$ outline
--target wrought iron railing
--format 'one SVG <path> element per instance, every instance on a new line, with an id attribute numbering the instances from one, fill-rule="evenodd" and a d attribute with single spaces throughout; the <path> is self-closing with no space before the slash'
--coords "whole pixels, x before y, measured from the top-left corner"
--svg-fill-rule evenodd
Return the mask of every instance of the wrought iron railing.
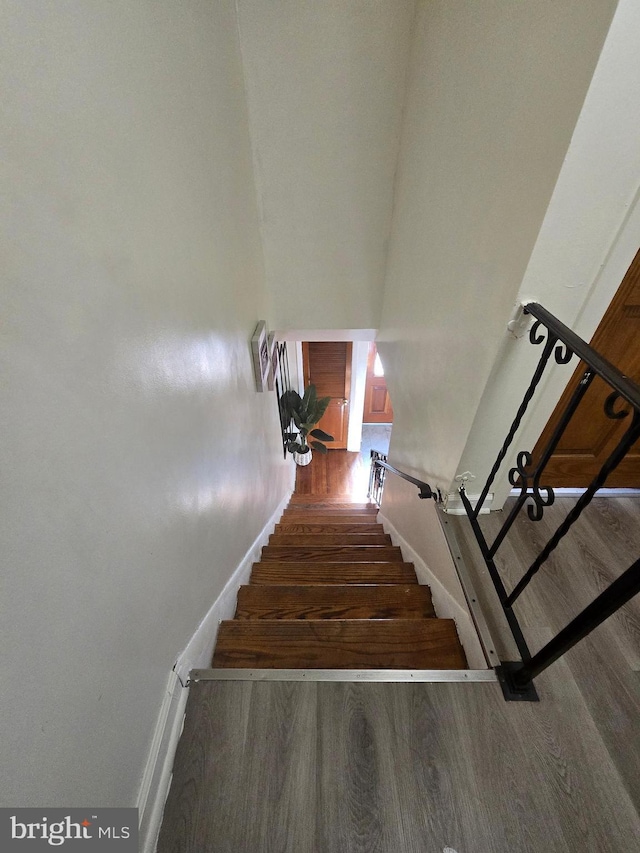
<path id="1" fill-rule="evenodd" d="M 379 506 L 381 506 L 386 470 L 415 485 L 419 490 L 419 498 L 426 499 L 432 498 L 437 501 L 441 500 L 440 494 L 437 490 L 434 492 L 430 485 L 403 472 L 391 465 L 387 461 L 387 456 L 375 450 L 371 450 L 370 454 L 371 458 L 371 463 L 368 496 L 373 501 Z"/>
<path id="2" fill-rule="evenodd" d="M 373 501 L 379 506 L 381 506 L 384 487 L 384 482 L 386 470 L 382 465 L 377 463 L 387 461 L 387 456 L 373 449 L 370 452 L 370 464 L 369 485 L 367 495 L 369 499 Z"/>
<path id="3" fill-rule="evenodd" d="M 640 436 L 640 386 L 628 378 L 541 305 L 532 302 L 523 309 L 536 319 L 528 336 L 533 345 L 544 344 L 535 372 L 476 504 L 472 506 L 462 484 L 460 495 L 521 657 L 520 661 L 503 662 L 498 672 L 506 698 L 536 700 L 534 678 L 640 591 L 640 560 L 636 560 L 628 569 L 536 654 L 532 656 L 513 608 L 520 596 L 590 502 L 597 490 L 604 486 L 610 473 L 617 467 Z M 604 405 L 604 414 L 611 419 L 629 418 L 628 427 L 584 492 L 511 591 L 507 591 L 495 562 L 496 555 L 525 504 L 531 521 L 541 521 L 545 509 L 554 502 L 555 496 L 552 487 L 541 485 L 545 469 L 561 438 L 595 376 L 601 377 L 612 389 Z M 519 492 L 500 530 L 492 542 L 487 541 L 478 521 L 478 517 L 552 355 L 558 364 L 568 364 L 575 354 L 584 362 L 584 371 L 546 445 L 534 459 L 529 451 L 519 452 L 509 473 L 509 482 Z"/>
<path id="4" fill-rule="evenodd" d="M 287 459 L 287 444 L 290 440 L 291 433 L 290 432 L 291 416 L 282 404 L 282 397 L 285 392 L 291 389 L 290 375 L 288 358 L 287 345 L 286 341 L 276 344 L 275 375 L 274 383 L 278 405 L 282 436 L 284 458 Z"/>

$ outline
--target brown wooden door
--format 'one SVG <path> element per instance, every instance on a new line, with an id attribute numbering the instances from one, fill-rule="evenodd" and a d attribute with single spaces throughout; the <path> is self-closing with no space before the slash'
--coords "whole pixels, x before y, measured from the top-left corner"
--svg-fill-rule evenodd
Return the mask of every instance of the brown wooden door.
<path id="1" fill-rule="evenodd" d="M 376 371 L 376 359 L 377 351 L 376 344 L 372 342 L 369 348 L 364 404 L 363 423 L 393 423 L 393 412 L 384 374 L 380 372 L 380 366 Z"/>
<path id="2" fill-rule="evenodd" d="M 545 470 L 544 483 L 556 487 L 587 487 L 613 449 L 629 424 L 629 416 L 621 420 L 610 420 L 603 412 L 604 403 L 611 390 L 604 381 L 596 377 L 581 403 Z M 592 339 L 591 345 L 634 381 L 640 381 L 640 250 L 631 265 L 618 291 Z M 621 488 L 640 488 L 640 442 L 637 442 L 623 461 L 607 480 L 606 487 Z M 581 361 L 534 449 L 534 459 L 538 458 L 560 417 L 563 409 L 585 370 L 585 364 Z"/>
<path id="3" fill-rule="evenodd" d="M 352 344 L 344 342 L 303 342 L 303 368 L 305 387 L 311 384 L 315 384 L 318 397 L 331 397 L 331 401 L 318 427 L 333 436 L 335 441 L 327 444 L 328 449 L 346 449 L 348 426 Z"/>

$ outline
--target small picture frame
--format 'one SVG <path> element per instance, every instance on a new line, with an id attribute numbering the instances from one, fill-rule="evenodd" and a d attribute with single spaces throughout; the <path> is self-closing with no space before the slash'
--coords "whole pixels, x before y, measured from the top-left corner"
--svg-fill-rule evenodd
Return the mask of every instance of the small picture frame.
<path id="1" fill-rule="evenodd" d="M 259 321 L 256 327 L 251 340 L 251 346 L 255 380 L 256 384 L 256 391 L 263 392 L 268 386 L 268 381 L 271 368 L 271 363 L 267 333 L 266 321 Z"/>

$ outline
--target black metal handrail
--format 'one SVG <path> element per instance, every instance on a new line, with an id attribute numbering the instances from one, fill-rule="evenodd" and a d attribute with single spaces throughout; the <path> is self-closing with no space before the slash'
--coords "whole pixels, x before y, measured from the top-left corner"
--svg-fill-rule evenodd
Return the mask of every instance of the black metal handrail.
<path id="1" fill-rule="evenodd" d="M 380 506 L 384 481 L 384 471 L 388 471 L 415 485 L 419 491 L 419 498 L 424 499 L 433 499 L 437 501 L 440 499 L 439 493 L 433 491 L 429 484 L 403 472 L 391 465 L 387 461 L 387 456 L 371 449 L 371 466 L 368 496 L 372 499 Z"/>
<path id="2" fill-rule="evenodd" d="M 640 386 L 624 374 L 586 342 L 539 303 L 532 302 L 524 305 L 524 312 L 533 316 L 568 346 L 571 351 L 586 363 L 622 397 L 637 409 L 640 409 Z"/>
<path id="3" fill-rule="evenodd" d="M 635 562 L 552 640 L 532 657 L 513 608 L 514 604 L 607 479 L 640 437 L 640 386 L 625 375 L 539 303 L 528 303 L 523 310 L 536 318 L 528 337 L 533 345 L 544 345 L 538 364 L 476 505 L 472 506 L 462 484 L 460 495 L 521 657 L 521 661 L 504 662 L 498 670 L 506 697 L 512 699 L 537 699 L 531 680 L 640 591 L 640 559 Z M 545 508 L 553 504 L 555 496 L 552 486 L 541 486 L 545 468 L 567 427 L 595 376 L 601 377 L 612 389 L 604 404 L 604 414 L 614 421 L 631 415 L 628 427 L 589 485 L 511 592 L 507 592 L 494 559 L 524 505 L 532 522 L 542 520 Z M 552 354 L 557 364 L 568 364 L 575 353 L 587 366 L 578 385 L 571 395 L 546 445 L 535 463 L 529 451 L 517 453 L 515 466 L 509 470 L 509 483 L 520 491 L 493 543 L 488 543 L 478 521 L 478 517 L 497 474 L 507 454 Z"/>

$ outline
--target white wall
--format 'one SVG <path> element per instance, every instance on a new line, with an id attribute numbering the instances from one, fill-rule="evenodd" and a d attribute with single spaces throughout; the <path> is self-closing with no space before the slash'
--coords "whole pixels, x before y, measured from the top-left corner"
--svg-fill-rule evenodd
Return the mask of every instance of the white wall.
<path id="1" fill-rule="evenodd" d="M 590 340 L 640 245 L 640 55 L 637 48 L 637 35 L 640 30 L 640 5 L 634 0 L 622 0 L 618 7 L 558 181 L 517 298 L 518 302 L 539 301 L 582 337 Z M 541 349 L 530 345 L 526 336 L 516 340 L 504 331 L 495 365 L 477 414 L 458 470 L 471 470 L 477 478 L 468 491 L 478 492 L 487 475 L 531 377 Z M 575 358 L 569 366 L 549 368 L 514 443 L 513 451 L 532 449 L 576 364 Z M 494 507 L 501 507 L 510 487 L 504 470 L 513 464 L 514 453 L 510 454 L 496 481 Z"/>
<path id="2" fill-rule="evenodd" d="M 166 680 L 173 663 L 286 492 L 291 468 L 283 462 L 274 395 L 254 393 L 248 340 L 267 309 L 234 1 L 174 3 L 170 0 L 61 0 L 55 3 L 19 0 L 2 4 L 2 217 L 3 363 L 0 448 L 2 477 L 2 710 L 0 714 L 0 803 L 17 806 L 92 804 L 110 806 L 134 804 Z"/>
<path id="3" fill-rule="evenodd" d="M 349 418 L 347 444 L 347 451 L 359 452 L 361 447 L 367 372 L 368 354 L 370 343 L 361 341 L 354 341 L 352 349 L 351 380 L 349 402 Z"/>
<path id="4" fill-rule="evenodd" d="M 412 470 L 446 491 L 456 471 L 479 403 L 574 129 L 616 3 L 599 0 L 532 0 L 526 3 L 496 0 L 479 3 L 472 0 L 418 2 L 397 179 L 381 328 L 378 341 L 395 410 L 390 459 L 399 467 Z"/>
<path id="5" fill-rule="evenodd" d="M 385 480 L 383 499 L 379 519 L 383 523 L 385 531 L 391 534 L 394 544 L 402 546 L 404 559 L 414 563 L 419 582 L 430 586 L 434 607 L 439 618 L 454 618 L 459 637 L 465 650 L 469 669 L 483 669 L 488 667 L 444 533 L 439 520 L 436 505 L 431 499 L 420 500 L 416 487 L 401 478 L 388 474 Z"/>
<path id="6" fill-rule="evenodd" d="M 239 16 L 268 285 L 273 296 L 275 321 L 282 329 L 377 328 L 380 313 L 406 72 L 415 0 L 275 0 L 238 0 Z"/>

